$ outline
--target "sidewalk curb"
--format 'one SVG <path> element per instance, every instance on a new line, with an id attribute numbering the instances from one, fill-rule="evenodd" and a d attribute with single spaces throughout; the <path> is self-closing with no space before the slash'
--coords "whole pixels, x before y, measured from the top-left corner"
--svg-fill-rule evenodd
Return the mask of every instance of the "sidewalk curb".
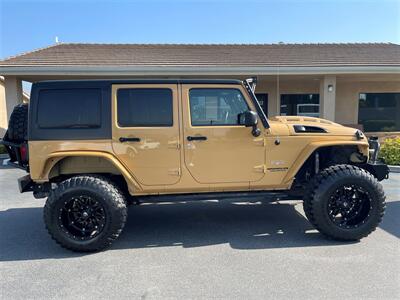
<path id="1" fill-rule="evenodd" d="M 0 154 L 0 159 L 4 159 L 9 158 L 8 154 Z"/>
<path id="2" fill-rule="evenodd" d="M 396 173 L 400 173 L 400 166 L 388 165 L 390 172 Z"/>

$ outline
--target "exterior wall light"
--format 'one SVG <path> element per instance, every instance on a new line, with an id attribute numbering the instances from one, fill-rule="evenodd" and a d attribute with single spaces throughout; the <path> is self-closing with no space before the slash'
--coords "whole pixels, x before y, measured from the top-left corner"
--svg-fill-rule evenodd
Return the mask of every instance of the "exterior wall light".
<path id="1" fill-rule="evenodd" d="M 333 92 L 334 89 L 333 85 L 328 85 L 328 92 Z"/>

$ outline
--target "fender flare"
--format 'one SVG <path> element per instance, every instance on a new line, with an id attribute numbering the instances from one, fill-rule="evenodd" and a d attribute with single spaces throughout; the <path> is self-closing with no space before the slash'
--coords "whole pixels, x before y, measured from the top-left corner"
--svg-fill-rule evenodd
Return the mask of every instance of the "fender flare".
<path id="1" fill-rule="evenodd" d="M 95 151 L 60 151 L 58 152 L 54 152 L 49 155 L 45 163 L 42 173 L 42 178 L 47 178 L 52 168 L 60 161 L 64 158 L 69 157 L 75 156 L 75 157 L 79 156 L 88 157 L 100 157 L 105 159 L 111 163 L 115 166 L 117 170 L 119 170 L 129 186 L 132 185 L 138 190 L 142 191 L 142 188 L 136 179 L 117 158 L 113 155 L 107 152 Z"/>
<path id="2" fill-rule="evenodd" d="M 320 142 L 313 142 L 307 145 L 299 155 L 288 171 L 284 179 L 283 178 L 283 183 L 287 184 L 291 184 L 295 176 L 300 169 L 306 161 L 310 156 L 316 150 L 320 148 L 332 146 L 357 146 L 363 154 L 368 156 L 368 151 L 369 145 L 367 141 L 322 141 Z M 364 150 L 366 147 L 366 151 Z"/>

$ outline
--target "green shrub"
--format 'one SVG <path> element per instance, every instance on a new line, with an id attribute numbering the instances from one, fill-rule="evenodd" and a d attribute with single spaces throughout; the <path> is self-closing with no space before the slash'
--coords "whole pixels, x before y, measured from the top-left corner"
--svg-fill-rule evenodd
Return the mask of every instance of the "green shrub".
<path id="1" fill-rule="evenodd" d="M 400 165 L 400 137 L 395 137 L 397 138 L 389 138 L 385 140 L 381 148 L 380 152 L 379 157 L 384 159 L 387 164 L 392 165 Z"/>
<path id="2" fill-rule="evenodd" d="M 0 154 L 5 154 L 6 152 L 6 150 L 4 146 L 2 145 L 0 145 Z"/>

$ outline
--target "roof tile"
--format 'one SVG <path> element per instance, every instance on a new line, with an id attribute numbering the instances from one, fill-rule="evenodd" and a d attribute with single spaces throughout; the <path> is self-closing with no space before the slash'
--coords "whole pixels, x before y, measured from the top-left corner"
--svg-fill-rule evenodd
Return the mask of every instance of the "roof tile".
<path id="1" fill-rule="evenodd" d="M 0 66 L 109 66 L 221 66 L 263 67 L 268 66 L 372 66 L 400 66 L 400 45 L 388 43 L 315 44 L 97 44 L 61 43 L 5 59 L 0 61 Z"/>

